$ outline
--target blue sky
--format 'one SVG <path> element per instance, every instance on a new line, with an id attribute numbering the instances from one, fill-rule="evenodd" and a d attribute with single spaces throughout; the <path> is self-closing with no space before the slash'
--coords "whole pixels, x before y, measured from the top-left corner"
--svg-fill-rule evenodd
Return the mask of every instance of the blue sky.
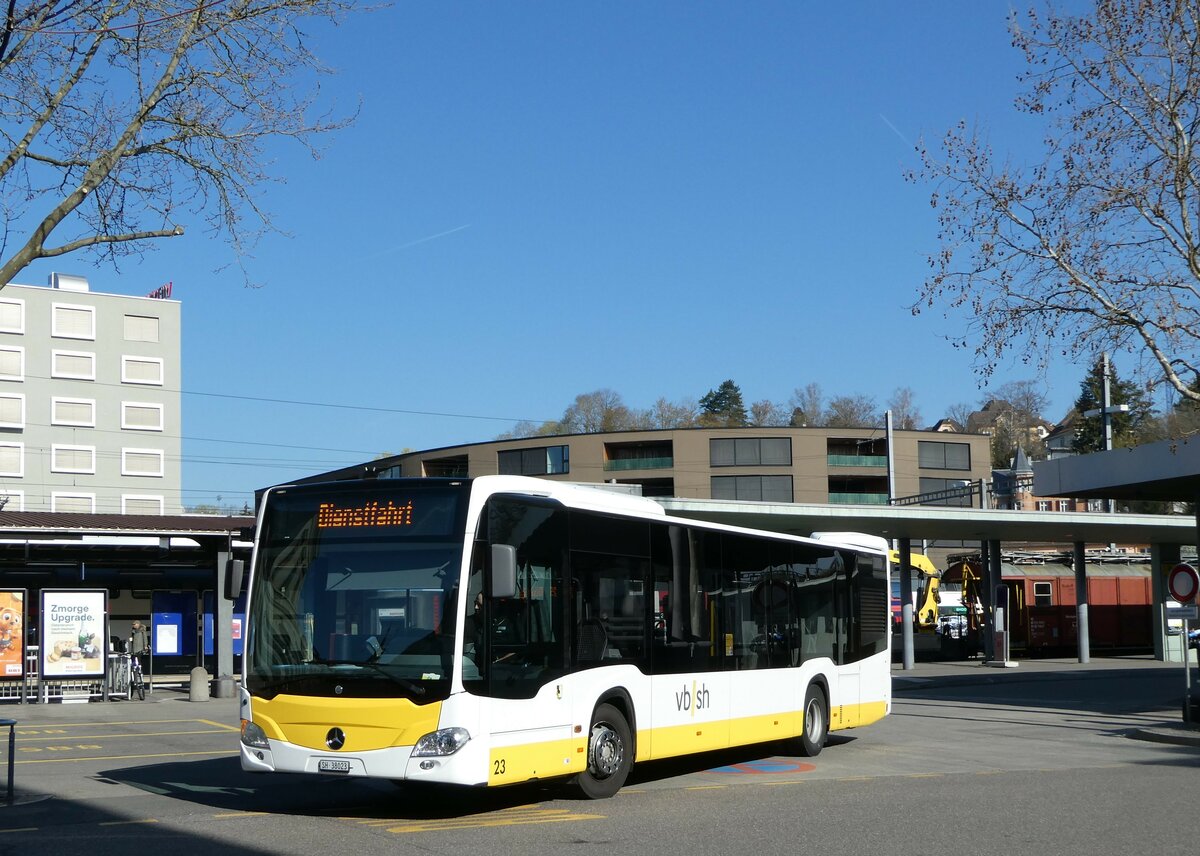
<path id="1" fill-rule="evenodd" d="M 1021 59 L 1005 29 L 1008 4 L 989 2 L 734 3 L 634 2 L 400 2 L 394 7 L 311 29 L 316 50 L 339 73 L 322 83 L 323 99 L 345 114 L 362 105 L 355 125 L 327 139 L 320 161 L 287 144 L 273 152 L 286 183 L 265 188 L 263 202 L 290 236 L 267 238 L 246 263 L 259 288 L 247 288 L 228 247 L 196 227 L 115 273 L 78 257 L 33 265 L 16 281 L 43 284 L 50 270 L 85 274 L 95 290 L 141 295 L 170 280 L 183 306 L 185 505 L 247 502 L 256 488 L 393 452 L 491 439 L 520 420 L 556 419 L 577 394 L 611 387 L 632 407 L 701 396 L 729 377 L 748 401 L 786 401 L 794 389 L 815 381 L 828 395 L 866 394 L 883 404 L 898 387 L 911 386 L 926 424 L 981 394 L 967 357 L 944 340 L 958 325 L 937 311 L 913 318 L 910 311 L 936 243 L 928 189 L 904 182 L 918 138 L 934 140 L 959 119 L 985 124 L 998 148 L 1030 152 L 1039 130 L 1011 109 Z M 1077 393 L 1083 367 L 1062 365 L 1046 378 L 1050 419 L 1062 418 Z M 1034 369 L 1017 363 L 992 381 L 1031 379 Z"/>

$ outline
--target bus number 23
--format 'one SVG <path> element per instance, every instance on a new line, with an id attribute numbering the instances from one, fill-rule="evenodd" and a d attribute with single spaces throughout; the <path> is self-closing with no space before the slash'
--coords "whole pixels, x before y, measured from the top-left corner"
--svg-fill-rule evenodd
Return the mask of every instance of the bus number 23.
<path id="1" fill-rule="evenodd" d="M 506 764 L 505 759 L 497 759 L 493 761 L 493 775 L 498 776 L 506 774 Z"/>

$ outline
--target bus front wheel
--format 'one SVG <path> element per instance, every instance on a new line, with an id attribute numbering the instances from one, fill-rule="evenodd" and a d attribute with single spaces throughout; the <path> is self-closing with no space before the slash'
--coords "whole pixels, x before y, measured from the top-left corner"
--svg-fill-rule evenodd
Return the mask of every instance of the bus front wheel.
<path id="1" fill-rule="evenodd" d="M 602 799 L 611 797 L 622 787 L 632 767 L 633 759 L 633 747 L 630 727 L 622 713 L 610 704 L 600 704 L 593 714 L 587 749 L 587 768 L 576 778 L 576 784 L 584 796 L 591 799 Z"/>
<path id="2" fill-rule="evenodd" d="M 808 757 L 815 757 L 820 753 L 825 743 L 828 732 L 828 715 L 824 693 L 818 685 L 812 683 L 807 690 L 803 710 L 802 732 L 798 742 L 802 754 Z"/>

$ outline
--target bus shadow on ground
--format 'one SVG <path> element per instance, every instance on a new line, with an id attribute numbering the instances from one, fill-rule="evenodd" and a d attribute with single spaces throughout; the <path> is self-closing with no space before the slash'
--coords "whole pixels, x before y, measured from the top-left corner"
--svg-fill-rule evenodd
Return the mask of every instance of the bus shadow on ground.
<path id="1" fill-rule="evenodd" d="M 101 771 L 97 777 L 157 795 L 232 812 L 421 820 L 445 819 L 489 813 L 542 802 L 585 799 L 568 779 L 545 780 L 495 788 L 478 788 L 397 783 L 386 780 L 289 774 L 257 775 L 243 771 L 235 757 L 198 761 L 185 761 Z M 792 764 L 796 773 L 811 767 L 811 761 L 791 755 L 786 744 L 767 743 L 639 764 L 633 769 L 626 787 L 651 784 L 691 775 L 735 771 L 755 772 L 754 765 Z M 852 737 L 830 736 L 830 747 L 853 741 Z"/>

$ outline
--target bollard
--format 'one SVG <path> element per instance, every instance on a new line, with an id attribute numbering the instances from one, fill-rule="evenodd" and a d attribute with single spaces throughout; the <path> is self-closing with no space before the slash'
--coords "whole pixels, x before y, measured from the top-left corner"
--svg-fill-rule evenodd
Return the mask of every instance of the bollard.
<path id="1" fill-rule="evenodd" d="M 194 702 L 203 701 L 208 701 L 210 696 L 209 689 L 209 675 L 203 667 L 197 666 L 191 670 L 190 676 L 189 695 L 189 700 Z"/>
<path id="2" fill-rule="evenodd" d="M 7 726 L 9 730 L 8 741 L 7 770 L 7 787 L 6 802 L 11 805 L 14 801 L 14 765 L 15 743 L 15 727 L 18 721 L 11 719 L 0 719 L 0 727 Z"/>

